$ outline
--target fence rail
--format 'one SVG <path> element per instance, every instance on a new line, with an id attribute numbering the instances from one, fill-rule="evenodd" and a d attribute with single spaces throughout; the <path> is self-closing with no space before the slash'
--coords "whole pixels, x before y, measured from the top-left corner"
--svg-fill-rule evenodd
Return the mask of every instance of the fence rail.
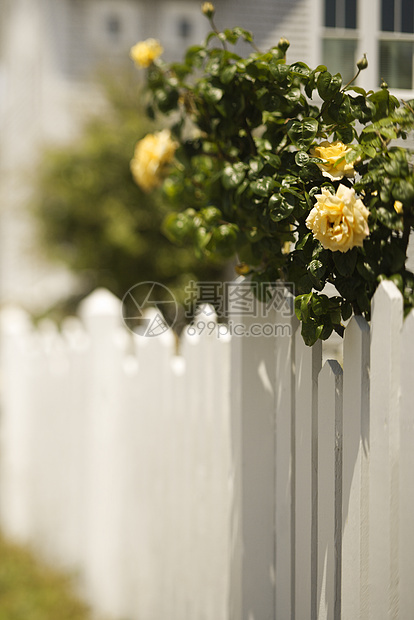
<path id="1" fill-rule="evenodd" d="M 342 367 L 335 359 L 323 363 L 321 342 L 310 348 L 303 345 L 296 318 L 275 310 L 271 322 L 290 326 L 276 337 L 220 336 L 218 331 L 182 338 L 179 351 L 171 333 L 154 338 L 131 337 L 121 324 L 120 301 L 101 289 L 84 302 L 78 319 L 68 319 L 60 331 L 47 322 L 34 331 L 22 311 L 4 310 L 1 317 L 2 373 L 0 440 L 0 524 L 6 534 L 33 546 L 51 562 L 78 572 L 83 593 L 98 611 L 133 620 L 351 620 L 412 619 L 414 615 L 414 312 L 403 323 L 401 295 L 391 282 L 383 282 L 374 297 L 371 327 L 360 317 L 353 317 L 345 332 Z M 251 318 L 238 317 L 247 329 Z"/>

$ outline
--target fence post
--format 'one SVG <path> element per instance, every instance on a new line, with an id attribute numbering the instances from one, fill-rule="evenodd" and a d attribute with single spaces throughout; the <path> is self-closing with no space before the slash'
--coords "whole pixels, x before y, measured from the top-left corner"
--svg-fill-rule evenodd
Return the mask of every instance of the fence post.
<path id="1" fill-rule="evenodd" d="M 32 428 L 29 403 L 30 399 L 27 387 L 35 355 L 29 355 L 28 346 L 32 339 L 30 320 L 28 315 L 23 310 L 13 307 L 2 308 L 0 318 L 1 336 L 1 423 L 0 446 L 0 514 L 1 524 L 4 534 L 24 544 L 29 542 L 32 531 L 32 517 L 30 501 L 31 493 L 31 481 L 33 475 L 31 457 L 32 438 L 31 433 Z"/>
<path id="2" fill-rule="evenodd" d="M 88 599 L 100 614 L 122 615 L 124 602 L 122 563 L 122 509 L 124 498 L 123 470 L 124 464 L 123 428 L 125 412 L 122 407 L 123 363 L 128 336 L 121 322 L 121 301 L 105 289 L 97 289 L 83 301 L 80 311 L 81 318 L 91 341 L 89 363 L 88 392 L 85 401 L 85 434 L 84 438 L 85 462 L 85 499 L 83 576 Z"/>
<path id="3" fill-rule="evenodd" d="M 319 374 L 318 397 L 318 466 L 317 476 L 318 480 L 317 541 L 317 594 L 318 620 L 340 620 L 341 574 L 342 470 L 342 369 L 336 360 L 328 360 Z"/>
<path id="4" fill-rule="evenodd" d="M 275 406 L 275 541 L 275 563 L 276 581 L 275 604 L 275 618 L 291 618 L 293 610 L 294 578 L 294 513 L 293 509 L 294 489 L 294 436 L 295 378 L 294 371 L 295 349 L 295 333 L 299 324 L 294 312 L 294 296 L 284 288 L 285 304 L 276 312 L 276 324 L 280 330 L 276 342 L 276 362 L 275 375 L 276 379 Z"/>
<path id="5" fill-rule="evenodd" d="M 342 620 L 354 620 L 358 618 L 367 618 L 368 571 L 368 468 L 369 412 L 369 359 L 370 331 L 368 323 L 360 315 L 352 318 L 345 331 L 344 342 L 343 437 L 343 501 L 342 524 L 343 535 L 342 548 Z"/>
<path id="6" fill-rule="evenodd" d="M 299 329 L 296 333 L 295 354 L 295 387 L 296 395 L 295 418 L 295 507 L 295 619 L 300 620 L 312 620 L 316 617 L 317 577 L 316 567 L 317 557 L 316 539 L 317 533 L 317 427 L 318 375 L 321 368 L 322 354 L 322 344 L 319 339 L 312 347 L 307 347 L 304 343 Z"/>
<path id="7" fill-rule="evenodd" d="M 248 337 L 252 324 L 264 323 L 263 319 L 241 316 L 232 318 L 234 323 L 243 326 L 244 335 L 234 336 L 231 342 L 231 370 L 232 466 L 233 487 L 231 573 L 230 620 L 270 619 L 274 617 L 275 601 L 274 515 L 275 495 L 274 449 L 275 445 L 274 424 L 275 338 L 266 336 Z M 266 323 L 274 323 L 274 317 L 266 316 Z"/>
<path id="8" fill-rule="evenodd" d="M 412 617 L 414 608 L 414 510 L 414 408 L 413 397 L 414 375 L 414 311 L 412 310 L 405 321 L 402 333 L 401 372 L 401 402 L 400 467 L 400 595 L 400 616 L 402 620 L 407 620 Z"/>
<path id="9" fill-rule="evenodd" d="M 369 469 L 369 574 L 370 596 L 369 604 L 370 620 L 398 617 L 398 494 L 399 408 L 400 364 L 400 338 L 403 304 L 401 294 L 391 281 L 383 281 L 374 295 L 372 305 L 371 340 L 371 375 Z"/>

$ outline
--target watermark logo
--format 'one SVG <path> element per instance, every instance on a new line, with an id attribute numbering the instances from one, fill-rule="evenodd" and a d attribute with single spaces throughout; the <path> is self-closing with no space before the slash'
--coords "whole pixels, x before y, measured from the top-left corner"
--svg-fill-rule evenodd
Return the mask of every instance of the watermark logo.
<path id="1" fill-rule="evenodd" d="M 294 313 L 292 288 L 285 283 L 260 283 L 243 280 L 228 282 L 199 282 L 191 281 L 184 289 L 184 302 L 181 311 L 187 322 L 186 332 L 189 336 L 204 333 L 216 333 L 219 338 L 228 334 L 234 336 L 269 336 L 287 333 L 290 329 L 289 319 Z M 157 337 L 176 325 L 179 309 L 178 304 L 173 294 L 165 285 L 154 282 L 145 282 L 137 284 L 129 289 L 122 300 L 122 313 L 124 322 L 128 329 L 134 333 L 146 337 Z M 265 322 L 263 319 L 275 318 L 275 312 L 278 318 L 278 323 Z M 251 319 L 262 319 L 257 323 L 252 323 Z M 247 329 L 246 319 L 249 324 Z"/>
<path id="2" fill-rule="evenodd" d="M 161 335 L 174 325 L 177 318 L 178 310 L 178 305 L 172 292 L 165 285 L 155 282 L 143 282 L 131 287 L 124 296 L 122 300 L 122 314 L 123 320 L 127 328 L 133 333 L 146 337 L 155 337 Z"/>

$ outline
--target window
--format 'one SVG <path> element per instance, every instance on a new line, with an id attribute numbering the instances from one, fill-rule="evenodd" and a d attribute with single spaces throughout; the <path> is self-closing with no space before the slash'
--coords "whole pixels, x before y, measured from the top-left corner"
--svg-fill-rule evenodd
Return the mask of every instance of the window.
<path id="1" fill-rule="evenodd" d="M 114 39 L 118 39 L 122 29 L 121 22 L 118 16 L 114 15 L 109 15 L 107 19 L 106 24 L 107 31 L 111 38 Z"/>
<path id="2" fill-rule="evenodd" d="M 192 24 L 187 18 L 183 17 L 181 17 L 178 21 L 177 28 L 178 36 L 183 39 L 186 39 L 191 35 L 192 31 Z"/>
<path id="3" fill-rule="evenodd" d="M 325 0 L 325 26 L 333 28 L 344 28 L 355 29 L 357 26 L 357 5 L 356 0 Z"/>
<path id="4" fill-rule="evenodd" d="M 384 79 L 391 88 L 412 90 L 413 86 L 414 27 L 414 0 L 381 0 L 381 30 L 379 44 L 379 80 Z"/>
<path id="5" fill-rule="evenodd" d="M 325 0 L 324 9 L 324 32 L 322 44 L 322 49 L 323 61 L 332 73 L 340 72 L 345 82 L 351 79 L 355 73 L 356 60 L 356 53 L 358 40 L 357 35 L 357 0 Z"/>

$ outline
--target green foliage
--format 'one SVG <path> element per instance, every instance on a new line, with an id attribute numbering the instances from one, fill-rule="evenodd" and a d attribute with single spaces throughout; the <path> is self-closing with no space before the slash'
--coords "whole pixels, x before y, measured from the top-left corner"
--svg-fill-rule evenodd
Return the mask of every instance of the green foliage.
<path id="1" fill-rule="evenodd" d="M 68 577 L 56 573 L 38 562 L 27 550 L 7 542 L 0 535 L 0 620 L 92 620 L 92 615 L 84 604 L 76 598 L 72 590 L 72 585 Z"/>
<path id="2" fill-rule="evenodd" d="M 182 211 L 168 216 L 165 225 L 169 237 L 180 243 L 191 242 L 197 255 L 225 257 L 236 255 L 243 266 L 243 272 L 270 282 L 279 279 L 293 283 L 297 296 L 296 312 L 302 323 L 302 333 L 307 344 L 329 337 L 332 330 L 343 333 L 343 324 L 354 312 L 370 319 L 370 301 L 380 281 L 385 278 L 395 281 L 403 294 L 406 312 L 414 305 L 413 275 L 405 267 L 409 235 L 414 223 L 414 176 L 411 153 L 395 140 L 407 138 L 414 128 L 414 101 L 399 102 L 385 87 L 374 93 L 357 86 L 353 82 L 368 64 L 365 57 L 358 62 L 354 80 L 344 85 L 340 74 L 332 75 L 323 64 L 313 70 L 303 62 L 288 64 L 286 60 L 287 40 L 281 40 L 278 45 L 264 52 L 257 49 L 251 34 L 238 28 L 218 32 L 211 16 L 212 31 L 204 44 L 188 49 L 183 62 L 168 66 L 159 58 L 147 71 L 147 90 L 152 113 L 170 122 L 173 137 L 180 145 L 176 155 L 178 164 L 163 185 L 174 208 Z M 349 202 L 342 202 L 339 221 L 330 212 L 325 229 L 320 229 L 307 218 L 326 200 L 325 191 L 350 195 Z M 343 155 L 332 159 L 314 152 L 326 142 L 343 148 Z M 231 48 L 241 38 L 252 44 L 252 53 L 243 58 Z M 329 300 L 322 292 L 327 283 L 334 285 L 339 295 Z M 213 208 L 214 218 L 205 216 Z M 349 215 L 349 203 L 354 211 Z"/>
<path id="3" fill-rule="evenodd" d="M 130 164 L 136 141 L 148 131 L 149 124 L 142 107 L 142 92 L 135 82 L 112 79 L 106 82 L 107 101 L 106 112 L 89 119 L 80 138 L 72 145 L 47 150 L 42 158 L 36 181 L 36 193 L 32 211 L 35 218 L 41 246 L 48 257 L 67 266 L 85 281 L 85 294 L 97 286 L 104 286 L 121 298 L 133 284 L 145 280 L 160 282 L 173 290 L 180 300 L 183 287 L 189 280 L 216 279 L 220 274 L 220 265 L 195 258 L 192 250 L 187 246 L 183 235 L 180 247 L 173 245 L 161 231 L 162 223 L 168 211 L 164 200 L 159 196 L 146 194 L 134 183 L 130 170 Z"/>

